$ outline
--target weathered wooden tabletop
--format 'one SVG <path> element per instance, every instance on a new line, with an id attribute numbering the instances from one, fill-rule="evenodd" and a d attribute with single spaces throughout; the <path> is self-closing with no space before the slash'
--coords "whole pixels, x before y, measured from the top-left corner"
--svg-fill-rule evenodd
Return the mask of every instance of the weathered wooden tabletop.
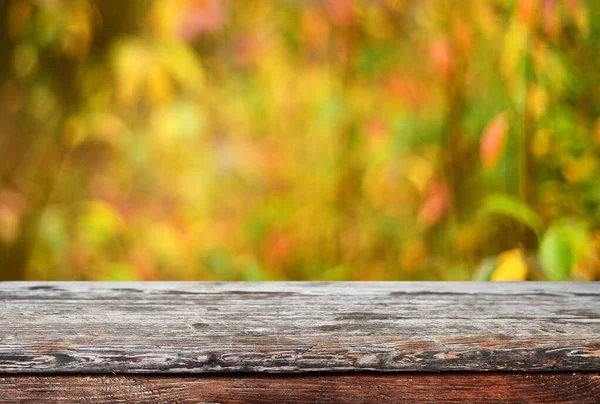
<path id="1" fill-rule="evenodd" d="M 487 402 L 517 401 L 526 394 L 542 403 L 557 397 L 563 402 L 600 402 L 600 286 L 596 283 L 383 283 L 365 282 L 343 283 L 239 283 L 159 282 L 155 283 L 9 282 L 0 285 L 0 401 L 38 402 L 52 393 L 67 400 L 80 394 L 92 402 L 176 401 L 187 402 L 302 402 L 310 396 L 312 402 L 369 402 L 387 397 L 393 402 L 438 401 L 477 399 Z"/>

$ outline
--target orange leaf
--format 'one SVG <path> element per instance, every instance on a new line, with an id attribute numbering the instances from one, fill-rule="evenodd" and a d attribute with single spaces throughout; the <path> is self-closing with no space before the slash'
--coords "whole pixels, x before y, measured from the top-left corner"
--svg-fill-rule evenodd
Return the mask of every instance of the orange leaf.
<path id="1" fill-rule="evenodd" d="M 480 146 L 480 156 L 485 170 L 490 171 L 495 168 L 505 147 L 506 141 L 506 136 L 508 125 L 505 112 L 499 114 L 487 125 L 482 134 Z"/>
<path id="2" fill-rule="evenodd" d="M 429 49 L 431 61 L 438 75 L 444 79 L 448 78 L 453 74 L 455 62 L 454 59 L 454 53 L 450 41 L 445 38 L 439 38 L 431 43 Z"/>
<path id="3" fill-rule="evenodd" d="M 428 191 L 427 196 L 419 213 L 419 221 L 427 226 L 431 226 L 435 224 L 445 216 L 449 210 L 450 206 L 450 193 L 447 185 L 445 182 L 437 181 L 433 181 L 430 185 Z"/>
<path id="4" fill-rule="evenodd" d="M 537 0 L 521 0 L 518 4 L 519 15 L 522 21 L 530 28 L 536 20 L 539 5 Z"/>
<path id="5" fill-rule="evenodd" d="M 330 16 L 333 22 L 337 25 L 341 27 L 346 27 L 351 26 L 354 22 L 354 0 L 324 0 L 324 5 L 327 12 Z"/>

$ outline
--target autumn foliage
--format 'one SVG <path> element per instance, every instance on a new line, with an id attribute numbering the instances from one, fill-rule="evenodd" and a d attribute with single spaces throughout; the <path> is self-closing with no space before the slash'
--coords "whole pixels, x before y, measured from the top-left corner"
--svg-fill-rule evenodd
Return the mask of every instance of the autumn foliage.
<path id="1" fill-rule="evenodd" d="M 594 280 L 600 278 L 600 2 L 577 0 L 368 0 L 244 1 L 222 0 L 125 1 L 119 0 L 4 0 L 0 8 L 0 279 L 208 280 L 466 280 Z"/>

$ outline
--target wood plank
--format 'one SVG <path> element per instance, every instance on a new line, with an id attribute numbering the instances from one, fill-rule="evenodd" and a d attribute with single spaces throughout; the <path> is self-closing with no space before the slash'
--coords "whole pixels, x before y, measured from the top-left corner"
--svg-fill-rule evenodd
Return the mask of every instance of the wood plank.
<path id="1" fill-rule="evenodd" d="M 293 283 L 204 283 L 200 282 L 168 283 L 43 283 L 9 282 L 0 284 L 0 373 L 108 373 L 306 372 L 317 371 L 434 371 L 557 370 L 600 371 L 600 289 L 598 283 Z"/>
<path id="2" fill-rule="evenodd" d="M 466 402 L 471 403 L 573 403 L 580 404 L 600 402 L 600 374 L 596 373 L 496 373 L 442 374 L 412 373 L 386 374 L 269 375 L 234 375 L 189 377 L 181 376 L 85 376 L 77 375 L 48 377 L 38 376 L 24 376 L 0 377 L 0 402 L 7 403 L 75 402 L 92 403 L 241 403 L 423 403 L 427 402 L 446 403 Z"/>

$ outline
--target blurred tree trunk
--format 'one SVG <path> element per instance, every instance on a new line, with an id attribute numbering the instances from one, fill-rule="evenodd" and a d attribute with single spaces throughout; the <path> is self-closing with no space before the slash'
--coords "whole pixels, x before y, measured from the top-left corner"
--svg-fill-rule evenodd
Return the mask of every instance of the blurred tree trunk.
<path id="1" fill-rule="evenodd" d="M 14 238 L 9 241 L 0 241 L 0 280 L 25 280 L 28 263 L 39 231 L 40 221 L 49 202 L 61 171 L 69 157 L 71 150 L 63 139 L 62 126 L 63 119 L 79 109 L 85 98 L 77 82 L 78 72 L 81 66 L 86 66 L 93 62 L 104 61 L 115 39 L 131 33 L 137 32 L 139 16 L 146 15 L 145 10 L 151 6 L 150 2 L 123 2 L 119 0 L 107 0 L 93 3 L 95 21 L 92 42 L 84 59 L 74 60 L 56 49 L 38 49 L 39 59 L 38 64 L 43 71 L 44 75 L 50 78 L 48 84 L 62 109 L 58 118 L 57 131 L 50 131 L 46 126 L 48 122 L 33 122 L 32 115 L 22 116 L 19 122 L 31 122 L 23 127 L 15 127 L 16 117 L 8 115 L 0 109 L 0 147 L 16 152 L 6 158 L 6 162 L 0 162 L 0 191 L 5 188 L 13 187 L 26 198 L 27 210 L 20 219 L 19 228 Z M 5 67 L 0 70 L 0 90 L 9 85 L 25 88 L 28 84 L 20 82 L 18 78 L 13 77 L 12 62 L 14 45 L 21 39 L 11 37 L 7 22 L 11 1 L 0 1 L 0 65 Z M 32 13 L 38 11 L 34 4 Z"/>
<path id="2" fill-rule="evenodd" d="M 338 138 L 338 176 L 335 202 L 337 214 L 337 225 L 335 239 L 336 244 L 335 255 L 335 264 L 347 264 L 349 259 L 347 246 L 344 239 L 356 224 L 357 215 L 361 199 L 364 164 L 361 157 L 359 145 L 360 140 L 357 128 L 356 119 L 353 115 L 351 106 L 346 102 L 346 114 L 340 127 Z M 339 32 L 344 48 L 341 77 L 342 81 L 342 95 L 345 100 L 349 99 L 348 93 L 357 75 L 355 64 L 355 52 L 359 41 L 357 27 L 353 22 L 341 27 Z"/>

